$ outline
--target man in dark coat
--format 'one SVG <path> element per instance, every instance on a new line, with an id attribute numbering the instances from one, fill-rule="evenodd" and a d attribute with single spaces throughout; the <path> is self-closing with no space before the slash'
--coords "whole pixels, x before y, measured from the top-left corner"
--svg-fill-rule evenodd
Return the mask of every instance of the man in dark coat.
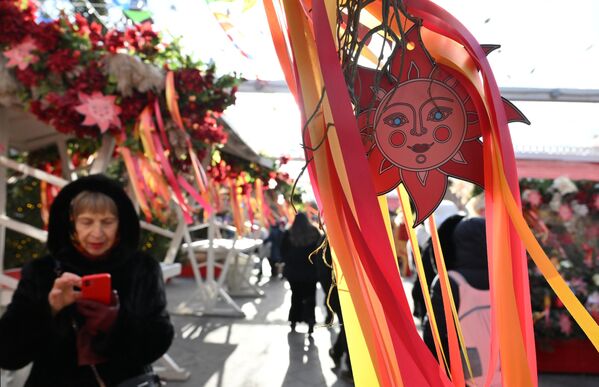
<path id="1" fill-rule="evenodd" d="M 21 280 L 10 304 L 0 320 L 0 368 L 15 370 L 33 363 L 26 386 L 76 386 L 81 387 L 102 385 L 115 386 L 123 381 L 151 371 L 151 364 L 167 351 L 173 339 L 174 330 L 166 310 L 166 299 L 160 265 L 150 256 L 138 250 L 140 228 L 137 214 L 129 198 L 117 183 L 101 175 L 92 175 L 72 182 L 61 190 L 51 207 L 47 246 L 50 254 L 42 258 L 33 260 L 23 267 Z M 92 236 L 92 239 L 84 239 L 74 218 L 72 202 L 83 193 L 106 197 L 111 201 L 118 228 L 112 242 L 108 246 L 104 237 Z M 108 306 L 81 298 L 74 284 L 80 284 L 82 276 L 98 273 L 110 273 L 114 293 L 112 303 Z M 84 214 L 91 214 L 91 221 L 99 214 L 94 202 L 84 209 Z M 101 221 L 98 227 L 109 227 L 110 217 Z M 112 214 L 104 209 L 103 216 Z"/>

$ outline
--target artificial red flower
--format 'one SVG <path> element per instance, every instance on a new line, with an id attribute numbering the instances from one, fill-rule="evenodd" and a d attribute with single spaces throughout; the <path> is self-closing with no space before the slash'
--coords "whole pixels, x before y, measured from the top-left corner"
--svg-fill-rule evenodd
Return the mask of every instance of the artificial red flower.
<path id="1" fill-rule="evenodd" d="M 149 56 L 154 54 L 158 51 L 156 45 L 159 39 L 158 35 L 152 28 L 152 23 L 146 22 L 139 25 L 137 25 L 125 31 L 125 38 L 130 47 L 139 52 Z"/>
<path id="2" fill-rule="evenodd" d="M 34 38 L 37 42 L 40 50 L 46 52 L 50 52 L 54 51 L 57 47 L 61 36 L 61 30 L 60 23 L 58 20 L 51 22 L 41 22 L 33 29 L 31 33 Z"/>
<path id="3" fill-rule="evenodd" d="M 60 49 L 50 54 L 47 60 L 47 65 L 50 71 L 57 74 L 61 74 L 70 71 L 78 64 L 80 56 L 80 51 L 72 51 L 68 49 Z"/>
<path id="4" fill-rule="evenodd" d="M 278 179 L 283 181 L 288 182 L 290 181 L 290 177 L 288 173 L 280 172 L 276 174 Z"/>
<path id="5" fill-rule="evenodd" d="M 32 100 L 29 104 L 29 111 L 42 121 L 42 122 L 49 123 L 51 117 L 47 113 L 42 106 L 42 102 L 38 100 Z"/>
<path id="6" fill-rule="evenodd" d="M 17 68 L 15 71 L 16 78 L 26 87 L 30 88 L 38 85 L 43 78 L 43 74 L 41 74 L 35 71 L 30 67 L 25 68 L 27 69 L 21 70 Z"/>
<path id="7" fill-rule="evenodd" d="M 77 13 L 76 15 L 75 13 L 75 23 L 77 27 L 79 34 L 83 36 L 87 36 L 89 33 L 89 24 L 86 18 L 81 15 L 81 14 Z"/>
<path id="8" fill-rule="evenodd" d="M 174 73 L 175 77 L 175 83 L 178 90 L 183 90 L 189 93 L 197 94 L 202 93 L 205 89 L 205 84 L 204 79 L 201 73 L 198 69 L 190 68 L 186 68 L 178 70 Z"/>
<path id="9" fill-rule="evenodd" d="M 569 316 L 564 313 L 561 313 L 559 317 L 559 321 L 560 331 L 566 335 L 567 336 L 569 336 L 572 332 L 572 323 L 569 317 Z"/>
<path id="10" fill-rule="evenodd" d="M 9 45 L 15 44 L 23 40 L 35 27 L 33 11 L 33 8 L 29 7 L 25 10 L 21 10 L 17 7 L 16 2 L 4 0 L 0 2 L 0 45 L 8 44 Z"/>
<path id="11" fill-rule="evenodd" d="M 89 94 L 95 91 L 102 91 L 107 83 L 106 77 L 101 70 L 99 62 L 94 61 L 90 61 L 83 71 L 77 77 L 74 81 L 73 89 L 84 92 Z"/>
<path id="12" fill-rule="evenodd" d="M 124 123 L 137 120 L 142 111 L 148 103 L 148 100 L 145 94 L 140 93 L 136 92 L 131 96 L 122 98 L 118 105 L 121 107 L 121 118 Z"/>
<path id="13" fill-rule="evenodd" d="M 573 212 L 569 205 L 565 204 L 562 204 L 559 209 L 558 211 L 559 215 L 562 219 L 563 220 L 567 222 L 567 221 L 571 220 L 573 216 Z"/>
<path id="14" fill-rule="evenodd" d="M 94 47 L 97 47 L 104 44 L 102 33 L 102 27 L 99 23 L 95 22 L 92 22 L 89 27 L 90 32 L 89 33 L 89 38 L 91 42 Z"/>
<path id="15" fill-rule="evenodd" d="M 123 32 L 119 31 L 115 29 L 112 29 L 108 31 L 104 37 L 104 43 L 105 47 L 109 52 L 114 53 L 121 48 L 125 47 L 125 40 Z"/>

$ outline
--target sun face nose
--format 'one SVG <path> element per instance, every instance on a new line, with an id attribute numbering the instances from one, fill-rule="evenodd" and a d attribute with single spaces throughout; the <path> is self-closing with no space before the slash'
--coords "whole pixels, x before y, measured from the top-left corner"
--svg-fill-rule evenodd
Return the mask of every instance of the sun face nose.
<path id="1" fill-rule="evenodd" d="M 410 134 L 414 136 L 419 137 L 424 135 L 428 133 L 428 130 L 425 126 L 421 125 L 416 125 L 410 130 Z M 420 127 L 419 129 L 417 128 Z"/>

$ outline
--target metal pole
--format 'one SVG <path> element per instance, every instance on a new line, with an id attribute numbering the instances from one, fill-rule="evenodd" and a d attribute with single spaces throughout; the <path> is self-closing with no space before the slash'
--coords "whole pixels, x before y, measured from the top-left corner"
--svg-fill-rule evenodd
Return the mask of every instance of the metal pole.
<path id="1" fill-rule="evenodd" d="M 215 280 L 214 267 L 215 263 L 215 259 L 214 242 L 216 229 L 215 218 L 214 212 L 209 216 L 208 223 L 208 240 L 209 242 L 207 254 L 206 278 L 206 282 L 212 285 Z"/>

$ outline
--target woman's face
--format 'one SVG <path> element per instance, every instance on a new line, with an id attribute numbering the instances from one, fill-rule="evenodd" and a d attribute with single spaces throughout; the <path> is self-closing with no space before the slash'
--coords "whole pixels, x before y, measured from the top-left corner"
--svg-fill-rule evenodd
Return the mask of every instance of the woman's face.
<path id="1" fill-rule="evenodd" d="M 116 240 L 118 229 L 118 217 L 110 212 L 96 213 L 85 211 L 75 217 L 75 238 L 83 250 L 92 258 L 98 258 L 106 254 L 113 246 Z"/>

